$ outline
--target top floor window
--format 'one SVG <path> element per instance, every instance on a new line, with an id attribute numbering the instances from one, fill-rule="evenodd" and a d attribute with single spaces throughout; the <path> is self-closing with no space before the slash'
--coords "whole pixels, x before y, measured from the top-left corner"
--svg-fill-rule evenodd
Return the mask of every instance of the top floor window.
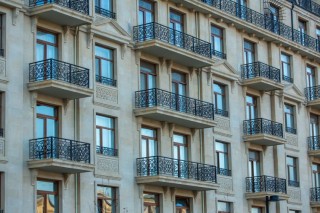
<path id="1" fill-rule="evenodd" d="M 139 0 L 139 12 L 138 19 L 139 25 L 146 24 L 152 22 L 154 22 L 154 3 L 151 2 L 147 0 Z"/>
<path id="2" fill-rule="evenodd" d="M 291 73 L 291 57 L 289 55 L 282 53 L 281 54 L 281 65 L 283 76 L 283 80 L 288 82 L 293 83 L 293 81 Z"/>
<path id="3" fill-rule="evenodd" d="M 247 64 L 255 62 L 255 47 L 254 43 L 250 42 L 246 40 L 244 42 L 244 64 Z"/>
<path id="4" fill-rule="evenodd" d="M 223 29 L 219 27 L 213 26 L 211 26 L 211 35 L 212 45 L 213 55 L 215 55 L 219 57 L 220 54 L 218 53 L 222 53 L 224 52 L 223 43 Z"/>
<path id="5" fill-rule="evenodd" d="M 39 61 L 45 60 L 48 59 L 58 59 L 58 40 L 57 35 L 52 33 L 41 30 L 38 30 L 37 33 L 36 55 L 36 60 Z"/>
<path id="6" fill-rule="evenodd" d="M 114 78 L 114 53 L 112 49 L 107 48 L 96 45 L 95 48 L 95 61 L 96 77 L 96 81 L 104 84 L 112 86 L 116 86 L 116 81 Z"/>

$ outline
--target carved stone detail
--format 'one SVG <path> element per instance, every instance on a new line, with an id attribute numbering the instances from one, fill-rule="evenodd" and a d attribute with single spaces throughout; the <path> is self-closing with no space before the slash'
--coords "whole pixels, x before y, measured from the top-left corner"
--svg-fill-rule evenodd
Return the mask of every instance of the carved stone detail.
<path id="1" fill-rule="evenodd" d="M 286 133 L 287 143 L 289 145 L 293 146 L 298 147 L 298 139 L 297 135 L 292 134 L 288 133 Z"/>
<path id="2" fill-rule="evenodd" d="M 97 160 L 96 165 L 95 174 L 99 175 L 108 176 L 118 176 L 119 174 L 119 162 L 118 158 L 103 156 L 97 156 Z"/>
<path id="3" fill-rule="evenodd" d="M 218 129 L 227 130 L 225 131 L 230 131 L 230 120 L 229 118 L 225 118 L 221 116 L 215 116 L 215 121 L 216 119 L 217 124 L 216 128 Z"/>
<path id="4" fill-rule="evenodd" d="M 5 156 L 5 139 L 4 138 L 0 138 L 0 158 L 6 157 Z"/>
<path id="5" fill-rule="evenodd" d="M 289 202 L 301 202 L 301 192 L 300 188 L 290 187 L 288 187 L 288 195 L 290 195 Z"/>
<path id="6" fill-rule="evenodd" d="M 219 192 L 224 193 L 232 193 L 233 191 L 233 182 L 232 177 L 225 176 L 219 175 L 217 175 L 217 182 L 219 183 L 220 187 L 218 189 L 218 194 Z"/>
<path id="7" fill-rule="evenodd" d="M 101 85 L 97 85 L 96 88 L 96 92 L 95 94 L 97 103 L 98 102 L 105 103 L 107 104 L 111 102 L 117 104 L 118 102 L 118 91 L 119 90 L 115 89 L 105 86 Z"/>
<path id="8" fill-rule="evenodd" d="M 6 61 L 4 59 L 0 59 L 0 79 L 2 77 L 6 77 Z"/>

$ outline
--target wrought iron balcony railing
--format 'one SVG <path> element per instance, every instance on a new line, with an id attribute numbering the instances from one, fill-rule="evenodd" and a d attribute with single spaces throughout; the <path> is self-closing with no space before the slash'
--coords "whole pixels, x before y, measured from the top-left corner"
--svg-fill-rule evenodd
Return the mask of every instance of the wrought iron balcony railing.
<path id="1" fill-rule="evenodd" d="M 116 19 L 116 13 L 113 12 L 105 9 L 98 6 L 95 6 L 95 11 L 96 13 L 109 18 Z"/>
<path id="2" fill-rule="evenodd" d="M 217 174 L 227 176 L 231 176 L 232 174 L 231 170 L 222 168 L 217 168 Z"/>
<path id="3" fill-rule="evenodd" d="M 118 156 L 118 150 L 113 148 L 106 147 L 96 146 L 96 153 L 101 154 L 107 156 Z"/>
<path id="4" fill-rule="evenodd" d="M 258 77 L 263 77 L 280 83 L 281 82 L 281 78 L 280 69 L 276 68 L 261 62 L 252 62 L 254 63 L 245 64 L 241 65 L 241 75 L 242 79 L 252 79 Z"/>
<path id="5" fill-rule="evenodd" d="M 117 86 L 117 81 L 114 79 L 108 78 L 103 76 L 97 75 L 96 76 L 96 82 L 97 82 L 107 85 L 115 87 Z"/>
<path id="6" fill-rule="evenodd" d="M 296 134 L 297 132 L 298 131 L 294 128 L 288 127 L 286 127 L 286 132 L 293 134 Z"/>
<path id="7" fill-rule="evenodd" d="M 266 119 L 260 118 L 256 118 L 258 119 L 245 120 L 243 123 L 243 129 L 244 135 L 248 135 L 265 134 L 271 135 L 283 138 L 283 127 L 281 123 L 276 122 Z"/>
<path id="8" fill-rule="evenodd" d="M 40 61 L 29 64 L 29 82 L 35 82 L 49 80 L 58 80 L 62 81 L 79 86 L 89 88 L 89 69 L 85 68 L 79 66 L 64 62 L 53 59 L 49 59 Z"/>
<path id="9" fill-rule="evenodd" d="M 67 160 L 72 161 L 86 163 L 90 163 L 90 144 L 73 140 L 66 139 L 62 138 L 52 137 L 47 137 L 45 138 L 31 139 L 29 142 L 29 159 L 32 160 L 55 159 Z"/>
<path id="10" fill-rule="evenodd" d="M 216 171 L 216 167 L 212 165 L 205 164 L 182 160 L 159 156 L 155 156 L 151 157 L 139 158 L 136 160 L 137 166 L 137 176 L 159 176 L 159 175 L 175 177 L 183 179 L 191 179 L 201 181 L 206 181 L 210 182 L 217 183 Z"/>
<path id="11" fill-rule="evenodd" d="M 265 29 L 282 37 L 290 40 L 294 42 L 302 45 L 315 51 L 320 51 L 319 46 L 319 42 L 317 39 L 310 36 L 292 28 L 276 20 L 272 17 L 258 12 L 231 0 L 200 0 L 204 3 L 223 11 L 224 12 L 254 25 L 260 28 Z"/>
<path id="12" fill-rule="evenodd" d="M 292 180 L 288 180 L 288 186 L 295 187 L 299 187 L 300 185 L 299 181 Z"/>
<path id="13" fill-rule="evenodd" d="M 311 188 L 310 191 L 310 198 L 311 202 L 320 202 L 320 187 L 313 187 L 315 188 Z"/>
<path id="14" fill-rule="evenodd" d="M 135 108 L 147 108 L 159 106 L 167 109 L 184 113 L 204 118 L 214 120 L 214 106 L 212 103 L 206 102 L 177 94 L 156 88 L 152 88 L 154 89 L 143 90 L 135 92 Z"/>
<path id="15" fill-rule="evenodd" d="M 225 53 L 212 49 L 212 55 L 219 58 L 226 59 L 227 57 L 227 55 Z"/>
<path id="16" fill-rule="evenodd" d="M 320 5 L 315 2 L 311 0 L 292 0 L 294 1 L 295 4 L 311 13 L 313 13 L 315 15 L 320 17 Z M 287 0 L 290 2 L 293 1 L 291 0 Z"/>
<path id="17" fill-rule="evenodd" d="M 89 0 L 29 0 L 29 6 L 31 7 L 35 7 L 42 6 L 48 4 L 56 4 L 76 11 L 84 14 L 89 15 Z"/>
<path id="18" fill-rule="evenodd" d="M 320 135 L 316 135 L 318 136 L 312 136 L 307 138 L 307 140 L 309 151 L 315 151 L 320 150 Z"/>
<path id="19" fill-rule="evenodd" d="M 293 83 L 293 78 L 288 76 L 283 75 L 282 78 L 282 80 L 290 83 Z"/>
<path id="20" fill-rule="evenodd" d="M 0 51 L 0 56 L 3 57 L 4 57 L 4 49 L 1 48 Z M 0 213 L 1 213 L 1 212 L 0 211 Z"/>
<path id="21" fill-rule="evenodd" d="M 142 42 L 151 40 L 155 39 L 184 49 L 198 54 L 206 57 L 211 58 L 211 45 L 210 43 L 195 37 L 168 27 L 155 22 L 145 24 L 133 27 L 133 40 L 136 42 Z"/>
<path id="22" fill-rule="evenodd" d="M 305 96 L 307 100 L 308 101 L 312 101 L 320 98 L 320 86 L 312 86 L 314 87 L 309 87 L 305 88 L 304 93 L 305 91 Z"/>
<path id="23" fill-rule="evenodd" d="M 5 133 L 3 128 L 0 128 L 0 137 L 4 137 L 4 133 Z"/>
<path id="24" fill-rule="evenodd" d="M 271 192 L 278 193 L 287 194 L 287 192 L 286 179 L 275 177 L 263 175 L 263 176 L 246 177 L 246 192 L 254 193 L 259 192 Z"/>
<path id="25" fill-rule="evenodd" d="M 225 116 L 223 117 L 228 117 L 229 115 L 228 111 L 221 109 L 215 108 L 214 111 L 215 109 L 215 114 L 218 115 Z"/>

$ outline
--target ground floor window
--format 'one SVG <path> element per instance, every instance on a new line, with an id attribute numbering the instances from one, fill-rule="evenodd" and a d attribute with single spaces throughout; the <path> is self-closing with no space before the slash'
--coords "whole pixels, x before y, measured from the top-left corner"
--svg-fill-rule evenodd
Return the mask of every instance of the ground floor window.
<path id="1" fill-rule="evenodd" d="M 191 213 L 190 210 L 190 198 L 180 197 L 176 197 L 176 213 Z"/>
<path id="2" fill-rule="evenodd" d="M 58 183 L 57 181 L 43 180 L 37 180 L 37 213 L 59 213 L 59 204 L 58 187 Z"/>
<path id="3" fill-rule="evenodd" d="M 97 188 L 97 205 L 98 213 L 116 213 L 117 209 L 117 188 L 108 186 L 98 185 Z"/>
<path id="4" fill-rule="evenodd" d="M 143 196 L 144 200 L 144 209 L 143 213 L 160 213 L 160 205 L 159 194 L 150 193 L 144 192 Z"/>

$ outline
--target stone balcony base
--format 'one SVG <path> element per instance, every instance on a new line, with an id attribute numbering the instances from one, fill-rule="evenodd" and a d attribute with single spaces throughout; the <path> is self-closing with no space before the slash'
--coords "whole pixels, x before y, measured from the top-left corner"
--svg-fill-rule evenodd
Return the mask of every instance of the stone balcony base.
<path id="1" fill-rule="evenodd" d="M 320 98 L 318 99 L 317 99 L 310 101 L 307 102 L 307 106 L 309 106 L 315 109 L 320 109 Z"/>
<path id="2" fill-rule="evenodd" d="M 282 145 L 286 143 L 286 139 L 279 137 L 267 134 L 256 134 L 254 135 L 247 135 L 243 137 L 243 139 L 245 142 L 249 142 L 253 144 L 268 146 Z"/>
<path id="3" fill-rule="evenodd" d="M 262 77 L 254 77 L 256 78 L 248 79 L 243 80 L 242 84 L 251 88 L 261 91 L 267 91 L 278 90 L 282 90 L 284 89 L 284 85 L 278 82 L 276 82 L 272 80 Z"/>
<path id="4" fill-rule="evenodd" d="M 258 200 L 265 201 L 267 196 L 279 196 L 279 199 L 282 200 L 288 200 L 290 196 L 286 194 L 274 192 L 256 192 L 250 193 L 252 192 L 249 192 L 245 193 L 245 195 L 246 199 L 251 200 Z"/>

